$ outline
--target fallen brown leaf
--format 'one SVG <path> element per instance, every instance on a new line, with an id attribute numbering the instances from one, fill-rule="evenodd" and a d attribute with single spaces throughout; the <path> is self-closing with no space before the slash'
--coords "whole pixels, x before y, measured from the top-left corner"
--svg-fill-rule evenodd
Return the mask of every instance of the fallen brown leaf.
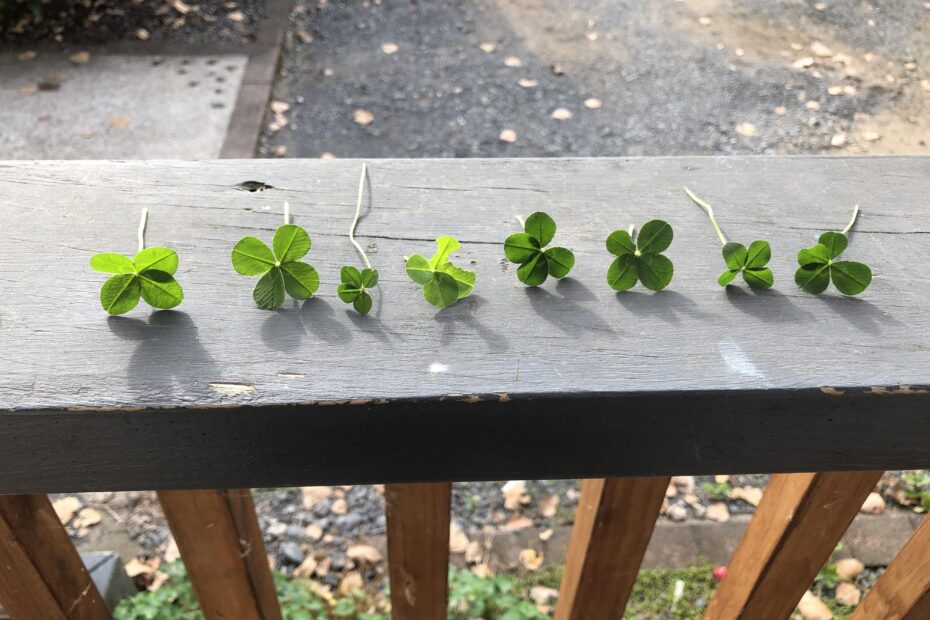
<path id="1" fill-rule="evenodd" d="M 754 136 L 757 132 L 757 127 L 753 124 L 748 122 L 744 122 L 736 125 L 736 132 L 743 136 L 750 137 Z"/>
<path id="2" fill-rule="evenodd" d="M 864 565 L 860 560 L 853 558 L 844 558 L 836 562 L 836 572 L 839 577 L 846 580 L 853 580 L 864 571 Z"/>
<path id="3" fill-rule="evenodd" d="M 34 60 L 37 56 L 37 52 L 33 51 L 24 51 L 18 55 L 18 60 L 23 61 L 29 61 Z"/>
<path id="4" fill-rule="evenodd" d="M 530 589 L 530 597 L 536 605 L 546 605 L 552 600 L 558 597 L 559 591 L 553 588 L 542 586 L 535 586 Z"/>
<path id="5" fill-rule="evenodd" d="M 317 562 L 315 558 L 309 555 L 293 572 L 294 577 L 305 579 L 311 579 L 317 568 Z"/>
<path id="6" fill-rule="evenodd" d="M 121 129 L 125 128 L 129 126 L 131 122 L 131 117 L 112 117 L 107 120 L 108 124 L 112 127 Z"/>
<path id="7" fill-rule="evenodd" d="M 748 486 L 738 487 L 732 489 L 729 495 L 730 499 L 738 500 L 742 500 L 754 506 L 757 506 L 761 500 L 763 493 L 762 489 Z"/>
<path id="8" fill-rule="evenodd" d="M 383 560 L 383 556 L 374 546 L 360 544 L 358 545 L 354 545 L 349 547 L 346 552 L 347 557 L 356 562 L 366 562 L 370 564 L 375 564 Z"/>
<path id="9" fill-rule="evenodd" d="M 566 108 L 556 108 L 551 114 L 551 118 L 562 121 L 571 119 L 573 116 L 572 112 Z"/>
<path id="10" fill-rule="evenodd" d="M 341 498 L 334 501 L 331 506 L 330 510 L 332 514 L 338 515 L 342 515 L 346 514 L 347 510 L 347 505 L 344 499 Z"/>
<path id="11" fill-rule="evenodd" d="M 854 606 L 859 604 L 861 597 L 861 592 L 858 587 L 845 581 L 838 584 L 836 588 L 835 595 L 836 601 L 842 605 L 849 606 Z"/>
<path id="12" fill-rule="evenodd" d="M 511 129 L 503 129 L 499 135 L 499 140 L 503 142 L 513 143 L 517 140 L 517 135 L 515 131 Z"/>
<path id="13" fill-rule="evenodd" d="M 504 507 L 508 510 L 513 511 L 519 509 L 522 504 L 527 503 L 530 499 L 526 491 L 526 485 L 524 480 L 511 480 L 504 484 L 501 488 L 504 498 Z"/>
<path id="14" fill-rule="evenodd" d="M 300 488 L 302 499 L 304 509 L 309 510 L 313 509 L 318 503 L 328 498 L 333 490 L 328 486 L 311 486 L 309 487 L 302 487 Z"/>
<path id="15" fill-rule="evenodd" d="M 504 61 L 505 66 L 512 68 L 517 68 L 522 66 L 523 64 L 520 58 L 513 56 L 507 56 Z"/>
<path id="16" fill-rule="evenodd" d="M 306 527 L 305 531 L 305 535 L 311 540 L 316 541 L 320 539 L 323 534 L 323 529 L 319 524 L 313 523 Z"/>
<path id="17" fill-rule="evenodd" d="M 479 45 L 480 49 L 486 53 L 491 53 L 496 50 L 496 45 L 491 42 L 484 42 Z"/>
<path id="18" fill-rule="evenodd" d="M 538 534 L 539 539 L 544 542 L 550 540 L 554 534 L 554 530 L 550 528 L 543 531 Z"/>
<path id="19" fill-rule="evenodd" d="M 79 499 L 73 496 L 68 496 L 55 501 L 52 505 L 55 512 L 59 519 L 63 524 L 67 524 L 82 505 Z"/>
<path id="20" fill-rule="evenodd" d="M 399 51 L 399 46 L 394 43 L 389 42 L 381 45 L 381 49 L 383 53 L 387 55 L 392 55 Z"/>
<path id="21" fill-rule="evenodd" d="M 530 571 L 536 571 L 541 567 L 544 558 L 541 552 L 531 548 L 520 550 L 519 559 L 524 568 Z"/>
<path id="22" fill-rule="evenodd" d="M 590 109 L 600 109 L 603 105 L 601 100 L 597 98 L 589 98 L 584 101 L 584 106 Z"/>
<path id="23" fill-rule="evenodd" d="M 90 53 L 86 51 L 82 51 L 74 54 L 69 57 L 69 61 L 76 64 L 85 64 L 89 62 L 90 58 Z"/>
<path id="24" fill-rule="evenodd" d="M 356 109 L 353 113 L 353 119 L 355 123 L 365 126 L 370 125 L 374 120 L 374 115 L 370 111 L 363 109 Z"/>
<path id="25" fill-rule="evenodd" d="M 38 85 L 28 85 L 30 86 L 25 86 L 18 89 L 18 92 L 22 95 L 31 95 L 37 93 L 39 89 Z"/>
<path id="26" fill-rule="evenodd" d="M 450 523 L 449 547 L 451 553 L 456 554 L 464 553 L 467 549 L 470 541 L 468 537 L 462 529 L 456 522 Z"/>
<path id="27" fill-rule="evenodd" d="M 76 528 L 87 528 L 99 524 L 102 519 L 102 515 L 96 510 L 92 508 L 83 508 L 77 515 L 72 522 L 72 526 Z"/>
<path id="28" fill-rule="evenodd" d="M 272 111 L 276 114 L 282 114 L 286 112 L 290 109 L 290 105 L 283 101 L 276 100 L 271 102 L 270 107 Z"/>
<path id="29" fill-rule="evenodd" d="M 537 502 L 541 515 L 545 517 L 552 517 L 556 515 L 559 502 L 559 496 L 555 493 L 550 495 L 540 495 Z"/>
<path id="30" fill-rule="evenodd" d="M 805 620 L 832 620 L 833 616 L 828 607 L 815 595 L 808 590 L 803 596 L 797 606 L 797 610 Z"/>
<path id="31" fill-rule="evenodd" d="M 353 571 L 346 574 L 339 583 L 339 590 L 341 594 L 346 595 L 362 588 L 364 584 L 362 576 L 358 571 Z"/>
<path id="32" fill-rule="evenodd" d="M 730 520 L 730 514 L 727 505 L 722 502 L 713 502 L 708 506 L 705 514 L 705 518 L 711 520 L 724 523 Z"/>
<path id="33" fill-rule="evenodd" d="M 466 562 L 472 564 L 476 564 L 481 562 L 484 558 L 485 554 L 483 546 L 478 541 L 472 541 L 467 544 L 464 555 Z"/>
<path id="34" fill-rule="evenodd" d="M 227 18 L 234 22 L 240 23 L 244 21 L 245 16 L 242 12 L 237 10 L 227 14 Z"/>

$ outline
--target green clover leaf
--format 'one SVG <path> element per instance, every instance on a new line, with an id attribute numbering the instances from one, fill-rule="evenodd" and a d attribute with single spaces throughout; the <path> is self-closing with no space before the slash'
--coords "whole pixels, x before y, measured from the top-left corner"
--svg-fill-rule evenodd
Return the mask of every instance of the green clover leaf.
<path id="1" fill-rule="evenodd" d="M 764 289 L 770 288 L 774 282 L 773 274 L 770 268 L 766 267 L 771 258 L 771 249 L 768 241 L 756 240 L 751 243 L 748 249 L 743 245 L 738 243 L 727 243 L 723 246 L 722 253 L 728 269 L 722 273 L 717 282 L 723 287 L 729 285 L 738 275 L 742 274 L 744 280 L 751 288 Z"/>
<path id="2" fill-rule="evenodd" d="M 253 291 L 253 299 L 260 308 L 271 310 L 279 308 L 284 303 L 285 293 L 298 300 L 303 300 L 312 296 L 319 287 L 319 276 L 315 268 L 299 259 L 306 255 L 312 245 L 308 234 L 302 227 L 291 224 L 284 224 L 277 229 L 272 242 L 273 250 L 262 241 L 254 236 L 243 237 L 234 247 L 231 256 L 232 265 L 235 271 L 243 275 L 262 275 Z"/>
<path id="3" fill-rule="evenodd" d="M 506 258 L 513 263 L 518 263 L 517 276 L 519 280 L 528 286 L 537 286 L 543 283 L 550 275 L 558 279 L 565 277 L 572 269 L 575 259 L 574 254 L 568 249 L 561 247 L 545 248 L 554 237 L 556 230 L 556 224 L 550 216 L 543 212 L 535 212 L 528 217 L 524 225 L 524 232 L 512 234 L 505 240 L 504 251 Z"/>
<path id="4" fill-rule="evenodd" d="M 870 284 L 872 277 L 871 269 L 865 264 L 852 261 L 835 261 L 848 247 L 848 239 L 845 234 L 838 232 L 826 232 L 821 235 L 817 244 L 799 251 L 798 258 L 799 267 L 795 274 L 795 281 L 804 290 L 813 294 L 820 294 L 827 289 L 831 280 L 840 292 L 847 295 L 856 295 L 864 291 Z"/>
<path id="5" fill-rule="evenodd" d="M 173 276 L 178 267 L 178 256 L 172 249 L 161 247 L 154 247 L 141 250 L 131 259 L 115 253 L 100 253 L 91 258 L 90 267 L 96 271 L 115 275 L 106 280 L 100 290 L 100 304 L 110 315 L 121 315 L 135 308 L 141 298 L 152 307 L 158 309 L 170 309 L 179 305 L 184 299 L 182 288 Z"/>
<path id="6" fill-rule="evenodd" d="M 646 287 L 654 291 L 660 291 L 670 284 L 674 271 L 672 262 L 662 254 L 670 245 L 673 238 L 673 230 L 669 224 L 660 220 L 651 220 L 644 225 L 637 236 L 635 245 L 630 232 L 622 230 L 613 231 L 606 240 L 607 251 L 617 256 L 608 269 L 607 280 L 611 287 L 618 292 L 628 290 L 639 281 Z"/>
<path id="7" fill-rule="evenodd" d="M 418 253 L 406 259 L 406 272 L 413 281 L 422 286 L 425 299 L 434 306 L 444 308 L 454 304 L 457 300 L 470 294 L 474 287 L 476 279 L 474 272 L 456 266 L 448 261 L 449 256 L 460 248 L 459 242 L 451 236 L 443 236 L 436 240 L 438 250 L 429 261 Z"/>
<path id="8" fill-rule="evenodd" d="M 340 299 L 346 303 L 351 303 L 357 312 L 364 315 L 371 310 L 373 304 L 372 297 L 366 290 L 377 285 L 378 279 L 378 272 L 371 268 L 366 268 L 360 271 L 354 266 L 343 266 L 340 272 L 341 282 L 337 288 L 337 293 Z"/>

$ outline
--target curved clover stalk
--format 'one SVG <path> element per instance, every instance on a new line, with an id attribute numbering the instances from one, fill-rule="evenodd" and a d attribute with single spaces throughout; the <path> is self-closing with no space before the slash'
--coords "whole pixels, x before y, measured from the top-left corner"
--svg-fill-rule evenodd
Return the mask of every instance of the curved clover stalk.
<path id="1" fill-rule="evenodd" d="M 763 240 L 753 241 L 747 249 L 743 244 L 728 242 L 719 225 L 714 215 L 713 208 L 707 203 L 699 198 L 685 186 L 685 193 L 699 206 L 705 210 L 712 224 L 723 247 L 722 252 L 727 268 L 718 279 L 718 284 L 723 287 L 729 285 L 738 275 L 742 274 L 744 280 L 751 288 L 766 289 L 773 285 L 774 279 L 771 269 L 766 266 L 771 258 L 771 249 L 769 243 Z"/>
<path id="2" fill-rule="evenodd" d="M 631 225 L 628 231 L 616 230 L 608 236 L 606 242 L 607 250 L 617 257 L 608 268 L 607 280 L 611 287 L 618 292 L 628 290 L 640 281 L 645 287 L 657 292 L 668 286 L 672 279 L 674 271 L 672 261 L 662 254 L 671 244 L 673 237 L 673 231 L 670 225 L 660 220 L 651 220 L 644 225 L 634 241 L 633 234 L 635 227 Z"/>
<path id="3" fill-rule="evenodd" d="M 91 258 L 90 267 L 99 272 L 114 274 L 105 281 L 100 291 L 100 301 L 103 308 L 111 315 L 120 315 L 130 311 L 138 304 L 140 297 L 155 309 L 171 309 L 180 304 L 184 298 L 182 288 L 173 276 L 177 270 L 179 261 L 176 252 L 166 247 L 145 248 L 145 234 L 148 213 L 147 209 L 142 208 L 138 233 L 138 251 L 132 259 L 116 253 L 100 253 Z"/>
<path id="4" fill-rule="evenodd" d="M 311 297 L 319 286 L 319 275 L 312 266 L 299 260 L 309 251 L 311 244 L 310 237 L 302 227 L 290 223 L 289 210 L 289 202 L 284 204 L 284 224 L 276 230 L 273 240 L 273 250 L 262 241 L 254 236 L 248 236 L 241 239 L 232 250 L 231 259 L 234 270 L 243 275 L 262 275 L 253 291 L 253 299 L 259 307 L 269 310 L 277 309 L 283 304 L 285 292 L 295 299 L 302 300 Z"/>
<path id="5" fill-rule="evenodd" d="M 346 303 L 351 303 L 357 312 L 364 315 L 370 311 L 373 303 L 372 298 L 367 289 L 375 287 L 378 282 L 378 271 L 372 268 L 369 259 L 355 237 L 355 233 L 359 220 L 363 198 L 365 181 L 367 177 L 367 164 L 363 164 L 358 190 L 357 204 L 354 218 L 349 228 L 349 240 L 355 248 L 365 266 L 362 270 L 350 265 L 343 266 L 340 272 L 341 282 L 337 288 L 337 293 L 340 299 Z"/>
<path id="6" fill-rule="evenodd" d="M 406 272 L 413 281 L 422 286 L 424 298 L 433 305 L 439 308 L 444 308 L 455 304 L 458 300 L 470 294 L 474 287 L 476 279 L 475 272 L 458 267 L 449 262 L 449 256 L 460 248 L 459 242 L 452 236 L 441 236 L 436 241 L 438 248 L 432 258 L 428 260 L 421 255 L 417 254 L 404 258 L 406 265 Z"/>
<path id="7" fill-rule="evenodd" d="M 559 280 L 569 274 L 574 264 L 575 258 L 571 251 L 562 247 L 555 247 L 544 249 L 554 237 L 556 230 L 556 222 L 545 212 L 535 212 L 528 217 L 525 223 L 518 217 L 516 218 L 525 231 L 508 236 L 504 243 L 505 256 L 510 261 L 520 265 L 517 270 L 517 278 L 528 286 L 538 286 L 545 282 L 549 274 Z"/>
<path id="8" fill-rule="evenodd" d="M 865 264 L 852 261 L 835 261 L 848 247 L 848 234 L 855 222 L 859 212 L 859 206 L 855 205 L 850 223 L 840 232 L 825 232 L 821 234 L 816 245 L 800 250 L 797 258 L 800 266 L 795 274 L 795 282 L 804 290 L 813 294 L 819 294 L 825 291 L 831 280 L 839 292 L 848 295 L 856 295 L 864 291 L 870 284 L 872 277 L 871 269 Z"/>

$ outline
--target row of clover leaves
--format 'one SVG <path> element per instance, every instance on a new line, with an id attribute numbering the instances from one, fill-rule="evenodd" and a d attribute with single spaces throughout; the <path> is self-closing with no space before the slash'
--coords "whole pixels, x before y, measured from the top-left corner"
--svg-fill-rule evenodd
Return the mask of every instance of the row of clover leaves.
<path id="1" fill-rule="evenodd" d="M 253 291 L 253 299 L 260 308 L 274 310 L 283 305 L 286 294 L 301 301 L 315 294 L 321 281 L 315 268 L 301 260 L 312 246 L 309 234 L 302 227 L 289 223 L 289 206 L 285 203 L 284 224 L 275 231 L 271 248 L 255 236 L 246 236 L 234 246 L 231 257 L 233 268 L 242 275 L 261 275 Z M 109 314 L 122 314 L 133 309 L 141 298 L 156 309 L 170 309 L 180 304 L 184 297 L 180 284 L 174 279 L 179 259 L 173 250 L 162 247 L 144 248 L 147 209 L 143 209 L 138 234 L 139 250 L 132 259 L 113 253 L 96 254 L 89 263 L 94 270 L 113 274 L 101 287 L 100 304 Z M 606 239 L 606 249 L 616 257 L 608 269 L 607 282 L 616 291 L 626 291 L 638 282 L 656 292 L 668 287 L 675 271 L 671 260 L 663 254 L 673 240 L 672 226 L 661 220 L 646 221 L 634 239 L 634 228 L 613 231 Z M 842 232 L 824 232 L 814 246 L 800 250 L 795 280 L 801 288 L 816 295 L 825 291 L 831 280 L 839 291 L 850 296 L 863 292 L 871 282 L 871 269 L 863 263 L 836 260 L 848 246 L 847 234 L 858 217 L 858 204 L 847 227 Z M 558 279 L 568 276 L 576 260 L 571 250 L 561 247 L 547 247 L 556 234 L 556 223 L 547 213 L 535 211 L 524 222 L 518 218 L 524 230 L 506 237 L 503 250 L 508 261 L 519 264 L 516 277 L 527 286 L 541 286 L 550 275 Z M 419 254 L 404 258 L 408 276 L 421 287 L 425 300 L 439 308 L 450 306 L 473 291 L 476 279 L 475 272 L 456 266 L 449 259 L 461 246 L 453 236 L 443 236 L 436 239 L 438 250 L 429 260 Z M 685 187 L 687 195 L 705 210 L 721 242 L 723 257 L 727 267 L 718 279 L 720 286 L 729 286 L 740 274 L 751 288 L 771 288 L 775 277 L 768 266 L 772 253 L 767 241 L 757 240 L 748 245 L 728 242 L 718 223 L 712 207 Z M 378 284 L 378 273 L 355 238 L 367 176 L 367 165 L 363 164 L 355 215 L 348 234 L 363 263 L 362 269 L 348 264 L 341 268 L 337 295 L 361 314 L 367 314 L 374 305 L 369 291 Z"/>

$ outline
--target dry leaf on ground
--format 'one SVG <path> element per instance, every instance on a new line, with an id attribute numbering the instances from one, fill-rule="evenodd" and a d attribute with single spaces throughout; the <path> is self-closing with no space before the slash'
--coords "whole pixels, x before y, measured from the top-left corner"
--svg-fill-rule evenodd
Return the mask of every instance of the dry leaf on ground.
<path id="1" fill-rule="evenodd" d="M 309 555 L 293 572 L 293 576 L 298 578 L 307 579 L 311 578 L 315 572 L 317 567 L 317 562 L 315 558 Z"/>
<path id="2" fill-rule="evenodd" d="M 72 526 L 79 529 L 89 527 L 100 523 L 102 519 L 102 515 L 96 510 L 92 508 L 83 508 L 74 519 L 72 523 Z"/>
<path id="3" fill-rule="evenodd" d="M 559 596 L 559 591 L 553 588 L 542 586 L 535 586 L 530 589 L 530 597 L 536 605 L 545 605 Z"/>
<path id="4" fill-rule="evenodd" d="M 323 530 L 321 526 L 316 523 L 312 523 L 305 528 L 305 534 L 308 539 L 315 541 L 319 540 L 323 535 Z"/>
<path id="5" fill-rule="evenodd" d="M 290 109 L 290 105 L 283 101 L 279 101 L 275 100 L 270 104 L 271 110 L 276 114 L 282 114 L 286 112 Z"/>
<path id="6" fill-rule="evenodd" d="M 227 18 L 234 22 L 240 23 L 244 21 L 245 15 L 240 11 L 234 11 L 227 14 Z"/>
<path id="7" fill-rule="evenodd" d="M 361 545 L 354 545 L 349 547 L 346 552 L 347 557 L 356 562 L 366 562 L 370 564 L 375 564 L 383 560 L 383 556 L 374 546 L 359 544 Z"/>
<path id="8" fill-rule="evenodd" d="M 55 512 L 59 519 L 63 524 L 67 524 L 78 510 L 80 509 L 82 504 L 78 498 L 73 496 L 68 496 L 55 501 L 52 505 Z"/>
<path id="9" fill-rule="evenodd" d="M 714 502 L 708 506 L 705 514 L 705 518 L 711 520 L 724 523 L 730 520 L 730 514 L 727 505 L 722 502 Z"/>
<path id="10" fill-rule="evenodd" d="M 468 547 L 470 541 L 468 537 L 462 529 L 457 523 L 453 522 L 450 525 L 449 546 L 450 552 L 454 554 L 464 553 Z"/>
<path id="11" fill-rule="evenodd" d="M 842 605 L 849 606 L 854 606 L 859 604 L 861 596 L 861 592 L 857 586 L 847 582 L 842 582 L 837 585 L 835 593 L 836 601 Z"/>
<path id="12" fill-rule="evenodd" d="M 397 44 L 390 42 L 381 44 L 381 48 L 382 52 L 387 55 L 392 55 L 399 51 L 399 47 Z"/>
<path id="13" fill-rule="evenodd" d="M 539 539 L 544 542 L 550 540 L 554 534 L 554 530 L 550 528 L 543 531 L 538 534 Z"/>
<path id="14" fill-rule="evenodd" d="M 540 495 L 537 501 L 538 508 L 542 516 L 547 517 L 552 517 L 556 515 L 559 502 L 559 496 L 555 493 L 550 495 Z"/>
<path id="15" fill-rule="evenodd" d="M 356 109 L 353 113 L 353 119 L 355 123 L 365 126 L 370 125 L 374 121 L 374 117 L 373 113 L 365 109 Z"/>
<path id="16" fill-rule="evenodd" d="M 167 545 L 165 551 L 163 555 L 165 562 L 170 563 L 180 559 L 180 554 L 178 546 L 174 536 L 171 536 Z"/>
<path id="17" fill-rule="evenodd" d="M 505 66 L 513 68 L 521 67 L 523 63 L 520 58 L 513 56 L 507 56 L 504 61 Z"/>
<path id="18" fill-rule="evenodd" d="M 485 551 L 480 542 L 472 541 L 467 544 L 464 555 L 466 562 L 473 564 L 481 563 L 484 559 Z"/>
<path id="19" fill-rule="evenodd" d="M 69 57 L 69 61 L 76 64 L 85 64 L 89 62 L 90 58 L 90 53 L 86 51 L 82 51 L 74 54 Z"/>
<path id="20" fill-rule="evenodd" d="M 523 88 L 534 88 L 538 86 L 538 82 L 539 81 L 525 78 L 520 78 L 517 83 Z"/>
<path id="21" fill-rule="evenodd" d="M 754 506 L 757 506 L 761 500 L 763 493 L 762 489 L 748 486 L 738 487 L 732 489 L 729 495 L 730 499 L 737 500 L 742 500 Z"/>
<path id="22" fill-rule="evenodd" d="M 530 571 L 535 571 L 539 569 L 543 562 L 543 557 L 542 553 L 534 549 L 528 548 L 520 551 L 519 558 L 523 567 Z"/>
<path id="23" fill-rule="evenodd" d="M 492 53 L 496 48 L 496 44 L 489 42 L 484 42 L 479 45 L 480 49 L 486 53 Z"/>
<path id="24" fill-rule="evenodd" d="M 836 572 L 839 577 L 846 580 L 850 580 L 854 579 L 864 571 L 864 565 L 860 560 L 853 558 L 844 558 L 836 562 Z"/>
<path id="25" fill-rule="evenodd" d="M 126 128 L 130 125 L 131 121 L 131 117 L 112 117 L 107 120 L 108 124 L 112 127 L 121 129 Z"/>
<path id="26" fill-rule="evenodd" d="M 815 595 L 808 590 L 803 596 L 797 606 L 797 610 L 805 620 L 832 620 L 833 616 L 828 607 Z"/>
<path id="27" fill-rule="evenodd" d="M 533 524 L 532 520 L 525 516 L 521 515 L 516 515 L 504 525 L 504 529 L 510 531 L 514 531 L 531 527 Z"/>
<path id="28" fill-rule="evenodd" d="M 501 488 L 504 498 L 504 505 L 507 510 L 517 510 L 521 505 L 529 502 L 529 497 L 526 491 L 526 485 L 524 480 L 511 480 L 504 484 Z"/>
<path id="29" fill-rule="evenodd" d="M 513 143 L 517 140 L 517 135 L 515 131 L 511 129 L 503 129 L 499 135 L 499 140 L 503 142 L 509 143 Z"/>
<path id="30" fill-rule="evenodd" d="M 719 484 L 728 483 L 730 480 L 730 475 L 719 475 L 719 474 L 714 476 L 714 479 L 715 483 Z"/>
<path id="31" fill-rule="evenodd" d="M 332 514 L 338 515 L 342 515 L 346 514 L 347 510 L 347 505 L 344 499 L 341 498 L 334 501 L 331 506 L 330 510 Z"/>
<path id="32" fill-rule="evenodd" d="M 551 118 L 558 120 L 568 120 L 573 117 L 573 113 L 566 108 L 556 108 L 551 114 Z"/>
<path id="33" fill-rule="evenodd" d="M 600 109 L 602 106 L 602 101 L 597 98 L 589 98 L 584 101 L 585 108 L 594 109 Z"/>
<path id="34" fill-rule="evenodd" d="M 748 137 L 752 137 L 757 133 L 757 129 L 755 125 L 751 123 L 747 122 L 743 122 L 736 126 L 736 131 L 741 135 Z"/>
<path id="35" fill-rule="evenodd" d="M 300 489 L 302 497 L 303 505 L 306 510 L 311 510 L 321 501 L 328 498 L 332 491 L 330 486 L 311 486 L 309 487 L 301 487 Z"/>
<path id="36" fill-rule="evenodd" d="M 37 56 L 37 52 L 33 51 L 24 51 L 18 55 L 18 60 L 23 61 L 29 61 L 34 60 Z"/>
<path id="37" fill-rule="evenodd" d="M 340 582 L 339 587 L 340 594 L 347 595 L 354 591 L 362 588 L 364 584 L 363 578 L 358 571 L 352 571 L 345 575 Z"/>

